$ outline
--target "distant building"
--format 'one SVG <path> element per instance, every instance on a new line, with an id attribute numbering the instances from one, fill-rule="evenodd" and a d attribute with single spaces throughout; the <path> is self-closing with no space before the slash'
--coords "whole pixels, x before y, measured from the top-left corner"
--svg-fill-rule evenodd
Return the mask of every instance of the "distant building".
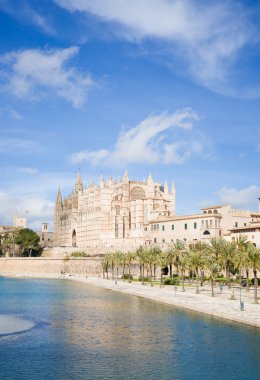
<path id="1" fill-rule="evenodd" d="M 169 191 L 167 181 L 164 186 L 154 181 L 150 175 L 147 181 L 129 181 L 127 171 L 122 179 L 114 180 L 110 178 L 105 182 L 102 176 L 98 187 L 94 184 L 84 187 L 79 173 L 73 192 L 63 199 L 59 189 L 55 206 L 54 219 L 54 246 L 65 247 L 78 247 L 82 249 L 97 247 L 120 249 L 125 251 L 133 249 L 141 245 L 158 245 L 165 248 L 177 241 L 182 241 L 188 243 L 193 243 L 197 241 L 208 241 L 215 237 L 221 237 L 230 241 L 235 239 L 240 233 L 244 235 L 258 247 L 260 247 L 260 206 L 258 212 L 235 209 L 230 205 L 218 205 L 202 208 L 199 214 L 176 216 L 175 211 L 175 185 Z"/>
<path id="2" fill-rule="evenodd" d="M 260 247 L 260 241 L 259 237 L 260 231 L 260 213 L 255 213 L 248 211 L 234 209 L 228 204 L 223 206 L 213 206 L 201 209 L 201 214 L 197 214 L 181 216 L 166 216 L 155 219 L 144 225 L 144 245 L 155 244 L 165 246 L 177 241 L 181 241 L 189 243 L 193 243 L 197 241 L 208 241 L 215 237 L 222 237 L 227 240 L 231 241 L 241 234 L 246 235 L 248 239 Z M 245 233 L 250 231 L 255 233 L 253 234 Z"/>
<path id="3" fill-rule="evenodd" d="M 41 231 L 37 231 L 37 233 L 40 238 L 40 243 L 41 247 L 46 247 L 50 248 L 53 247 L 53 232 L 49 231 L 49 223 L 42 223 L 42 226 Z"/>
<path id="4" fill-rule="evenodd" d="M 19 215 L 15 214 L 13 223 L 14 227 L 21 228 L 27 228 L 27 219 L 24 217 L 20 217 Z"/>

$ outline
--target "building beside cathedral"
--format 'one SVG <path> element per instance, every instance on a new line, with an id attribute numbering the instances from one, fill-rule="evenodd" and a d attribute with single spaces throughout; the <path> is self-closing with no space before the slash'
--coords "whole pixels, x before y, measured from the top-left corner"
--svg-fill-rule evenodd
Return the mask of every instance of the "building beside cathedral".
<path id="1" fill-rule="evenodd" d="M 113 180 L 109 177 L 106 182 L 101 175 L 99 186 L 94 184 L 88 185 L 84 188 L 81 177 L 79 173 L 72 193 L 63 199 L 59 189 L 55 206 L 54 219 L 54 246 L 69 247 L 73 246 L 81 249 L 85 249 L 93 247 L 111 247 L 123 249 L 125 251 L 143 245 L 144 241 L 144 226 L 152 220 L 175 215 L 175 188 L 174 183 L 169 191 L 167 181 L 163 187 L 160 183 L 154 182 L 150 174 L 147 181 L 133 181 L 129 179 L 126 171 L 123 179 Z"/>

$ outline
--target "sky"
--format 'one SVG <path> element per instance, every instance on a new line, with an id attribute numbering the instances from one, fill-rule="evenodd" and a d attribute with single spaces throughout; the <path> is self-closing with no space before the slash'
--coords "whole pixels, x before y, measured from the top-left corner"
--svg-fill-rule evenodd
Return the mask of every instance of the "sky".
<path id="1" fill-rule="evenodd" d="M 260 195 L 260 1 L 152 0 L 31 0 L 0 0 L 0 224 L 11 224 L 15 212 L 28 218 L 30 228 L 40 229 L 42 221 L 52 223 L 54 204 L 59 185 L 64 196 L 71 193 L 79 169 L 85 185 L 94 181 L 98 184 L 100 176 L 122 177 L 127 168 L 131 180 L 144 180 L 151 173 L 154 180 L 176 185 L 176 213 L 180 215 L 200 212 L 200 208 L 212 205 L 229 204 L 236 208 L 258 210 L 257 199 Z"/>

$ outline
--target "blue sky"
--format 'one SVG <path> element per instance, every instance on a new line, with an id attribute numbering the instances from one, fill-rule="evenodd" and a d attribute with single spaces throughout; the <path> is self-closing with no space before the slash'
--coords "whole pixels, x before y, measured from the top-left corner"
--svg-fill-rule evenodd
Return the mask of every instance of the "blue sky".
<path id="1" fill-rule="evenodd" d="M 63 195 L 70 193 L 79 167 L 85 184 L 94 181 L 98 183 L 100 175 L 118 177 L 127 169 L 131 179 L 145 179 L 151 172 L 153 178 L 161 182 L 175 183 L 177 194 L 177 214 L 197 213 L 202 206 L 231 203 L 235 207 L 256 210 L 260 189 L 259 165 L 260 161 L 260 24 L 260 2 L 250 1 L 130 0 L 0 0 L 0 166 L 1 170 L 0 191 L 0 224 L 11 223 L 15 209 L 22 215 L 27 209 L 30 227 L 39 228 L 41 222 L 52 221 L 53 206 L 58 187 L 61 186 Z"/>

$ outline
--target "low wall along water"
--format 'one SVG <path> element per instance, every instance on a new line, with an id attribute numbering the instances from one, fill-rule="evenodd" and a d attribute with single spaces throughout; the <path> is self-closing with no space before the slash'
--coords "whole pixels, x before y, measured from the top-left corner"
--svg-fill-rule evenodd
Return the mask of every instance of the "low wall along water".
<path id="1" fill-rule="evenodd" d="M 98 276 L 102 274 L 101 260 L 98 258 L 72 258 L 66 259 L 44 258 L 0 258 L 0 275 L 21 274 L 46 274 L 44 273 L 53 274 L 60 274 L 62 270 L 64 273 L 76 274 L 85 274 L 91 276 Z"/>

